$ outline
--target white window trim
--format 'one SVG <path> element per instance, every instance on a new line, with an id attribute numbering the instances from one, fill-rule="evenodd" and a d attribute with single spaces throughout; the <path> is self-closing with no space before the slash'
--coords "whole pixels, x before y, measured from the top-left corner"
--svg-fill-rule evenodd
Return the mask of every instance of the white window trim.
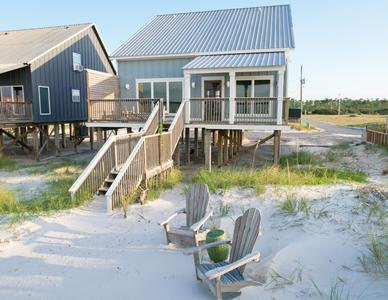
<path id="1" fill-rule="evenodd" d="M 80 103 L 81 99 L 81 96 L 80 89 L 76 89 L 72 88 L 71 96 L 72 98 L 72 102 L 75 103 Z M 78 91 L 79 95 L 78 94 L 79 100 L 77 101 L 76 102 L 73 98 L 73 91 Z"/>
<path id="2" fill-rule="evenodd" d="M 11 95 L 12 101 L 10 102 L 15 102 L 14 100 L 14 96 L 12 88 L 17 87 L 22 87 L 23 95 L 23 103 L 25 102 L 24 93 L 24 86 L 22 85 L 2 85 L 1 87 L 0 85 L 0 89 L 4 87 L 10 87 L 11 89 Z M 3 99 L 3 94 L 0 90 L 1 97 L 0 101 L 3 102 L 4 102 Z"/>
<path id="3" fill-rule="evenodd" d="M 254 81 L 257 80 L 270 80 L 270 96 L 268 97 L 273 97 L 273 88 L 274 76 L 272 75 L 258 75 L 256 76 L 240 76 L 236 77 L 236 88 L 237 86 L 237 81 L 247 80 L 251 80 L 251 94 L 250 98 L 255 98 L 254 95 Z M 272 115 L 272 107 L 270 106 L 269 105 L 268 114 L 253 114 L 253 116 L 257 117 L 264 116 L 268 116 Z M 236 113 L 236 117 L 244 117 L 247 115 L 245 114 L 237 114 L 237 111 Z M 251 112 L 253 112 L 254 111 L 253 102 L 251 104 Z M 236 98 L 245 98 L 243 97 L 237 97 L 236 95 Z"/>
<path id="4" fill-rule="evenodd" d="M 81 59 L 80 58 L 81 62 L 80 61 L 79 65 L 82 65 L 82 56 L 81 54 L 76 52 L 72 52 L 73 65 L 73 69 L 75 72 L 75 64 L 76 66 L 74 59 L 74 54 L 78 54 L 79 55 Z M 78 66 L 78 62 L 77 64 Z"/>
<path id="5" fill-rule="evenodd" d="M 38 86 L 39 100 L 39 105 L 40 115 L 51 115 L 51 104 L 50 91 L 49 86 Z M 41 108 L 41 101 L 40 88 L 47 88 L 48 90 L 48 99 L 49 113 L 42 113 Z"/>
<path id="6" fill-rule="evenodd" d="M 166 98 L 168 99 L 163 99 L 165 104 L 166 104 L 166 109 L 169 113 L 169 83 L 172 82 L 181 82 L 182 84 L 182 101 L 183 103 L 184 96 L 184 92 L 185 88 L 184 83 L 184 78 L 178 77 L 175 77 L 171 78 L 146 78 L 136 79 L 136 96 L 139 100 L 139 93 L 138 84 L 141 83 L 151 83 L 151 98 L 154 98 L 154 87 L 153 83 L 158 82 L 166 82 Z M 170 113 L 171 116 L 175 115 L 175 113 Z"/>

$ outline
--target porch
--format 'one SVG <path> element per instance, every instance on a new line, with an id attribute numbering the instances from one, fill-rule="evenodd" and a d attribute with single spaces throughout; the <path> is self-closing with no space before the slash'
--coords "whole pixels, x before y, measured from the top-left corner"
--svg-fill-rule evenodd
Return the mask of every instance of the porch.
<path id="1" fill-rule="evenodd" d="M 18 102 L 6 102 L 0 101 L 0 128 L 9 127 L 9 124 L 33 123 L 33 118 L 32 103 Z"/>

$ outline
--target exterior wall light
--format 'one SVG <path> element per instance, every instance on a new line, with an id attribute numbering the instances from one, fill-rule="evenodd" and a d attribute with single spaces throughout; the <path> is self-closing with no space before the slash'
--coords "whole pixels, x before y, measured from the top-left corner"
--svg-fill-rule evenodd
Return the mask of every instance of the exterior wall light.
<path id="1" fill-rule="evenodd" d="M 230 81 L 227 81 L 226 84 L 229 89 L 230 86 Z"/>
<path id="2" fill-rule="evenodd" d="M 195 82 L 192 82 L 191 85 L 193 89 L 194 89 L 196 85 Z"/>
<path id="3" fill-rule="evenodd" d="M 128 91 L 130 88 L 130 84 L 125 84 L 125 87 Z"/>

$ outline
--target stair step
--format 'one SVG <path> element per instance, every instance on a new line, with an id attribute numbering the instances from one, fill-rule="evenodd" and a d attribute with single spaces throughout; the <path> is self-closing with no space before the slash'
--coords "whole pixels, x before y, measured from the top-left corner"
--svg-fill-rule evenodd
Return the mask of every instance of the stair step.
<path id="1" fill-rule="evenodd" d="M 102 187 L 104 188 L 99 188 L 99 190 L 97 190 L 101 193 L 104 193 L 105 194 L 108 190 L 110 188 L 106 187 Z"/>
<path id="2" fill-rule="evenodd" d="M 115 179 L 107 179 L 106 178 L 105 183 L 108 183 L 112 184 L 113 183 Z"/>
<path id="3" fill-rule="evenodd" d="M 112 175 L 116 175 L 117 176 L 118 175 L 120 171 L 111 171 L 110 174 Z"/>

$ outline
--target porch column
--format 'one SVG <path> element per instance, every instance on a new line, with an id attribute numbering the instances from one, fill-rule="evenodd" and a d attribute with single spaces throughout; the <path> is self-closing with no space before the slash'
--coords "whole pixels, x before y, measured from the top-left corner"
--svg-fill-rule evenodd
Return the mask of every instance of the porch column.
<path id="1" fill-rule="evenodd" d="M 229 124 L 234 124 L 235 110 L 235 103 L 236 91 L 236 87 L 235 72 L 229 72 L 230 79 L 229 96 Z"/>
<path id="2" fill-rule="evenodd" d="M 184 96 L 185 106 L 185 122 L 187 125 L 190 121 L 190 95 L 191 85 L 190 87 L 191 74 L 186 74 L 185 72 L 184 77 L 184 92 L 185 98 Z"/>
<path id="3" fill-rule="evenodd" d="M 277 125 L 281 125 L 282 123 L 282 118 L 283 104 L 283 100 L 284 82 L 284 69 L 278 71 L 278 81 L 277 106 L 278 104 L 277 111 Z"/>

